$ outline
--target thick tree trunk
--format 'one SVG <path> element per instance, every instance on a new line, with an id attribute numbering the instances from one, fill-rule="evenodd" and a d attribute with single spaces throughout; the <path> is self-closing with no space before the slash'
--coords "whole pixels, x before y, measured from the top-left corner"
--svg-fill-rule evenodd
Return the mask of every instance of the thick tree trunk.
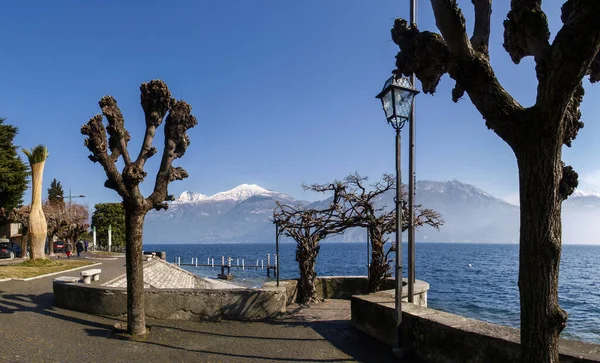
<path id="1" fill-rule="evenodd" d="M 49 256 L 55 256 L 54 248 L 54 244 L 53 239 L 54 241 L 54 236 L 48 236 L 47 239 L 48 240 Z"/>
<path id="2" fill-rule="evenodd" d="M 380 290 L 382 285 L 389 273 L 390 269 L 386 257 L 384 247 L 384 237 L 380 231 L 370 228 L 369 233 L 371 241 L 371 263 L 369 269 L 369 275 L 368 288 L 370 293 L 376 292 Z"/>
<path id="3" fill-rule="evenodd" d="M 142 251 L 142 239 L 143 225 L 146 211 L 136 208 L 125 208 L 126 238 L 126 264 L 127 286 L 127 332 L 132 335 L 142 335 L 146 333 L 144 302 L 144 287 L 143 274 Z"/>
<path id="4" fill-rule="evenodd" d="M 27 254 L 28 250 L 27 248 L 28 240 L 28 233 L 22 233 L 21 242 L 20 246 L 22 253 L 21 252 L 21 257 L 22 259 L 26 259 L 28 258 Z"/>
<path id="5" fill-rule="evenodd" d="M 521 216 L 520 239 L 519 283 L 521 314 L 521 361 L 525 363 L 558 363 L 558 337 L 566 323 L 567 313 L 558 306 L 558 283 L 561 248 L 561 211 L 562 197 L 559 192 L 559 187 L 562 176 L 561 148 L 550 145 L 527 146 L 523 152 L 516 153 L 519 167 Z"/>
<path id="6" fill-rule="evenodd" d="M 39 162 L 31 165 L 32 185 L 32 203 L 28 223 L 28 232 L 30 240 L 31 250 L 31 259 L 46 259 L 44 251 L 45 243 L 47 236 L 47 222 L 42 207 L 41 199 L 42 191 L 42 182 L 44 166 L 45 162 Z"/>
<path id="7" fill-rule="evenodd" d="M 318 240 L 311 239 L 307 239 L 297 243 L 296 260 L 299 264 L 300 275 L 299 282 L 299 288 L 298 292 L 302 303 L 308 304 L 312 302 L 317 302 L 315 281 L 317 276 L 315 268 L 316 260 L 320 247 L 318 244 Z"/>

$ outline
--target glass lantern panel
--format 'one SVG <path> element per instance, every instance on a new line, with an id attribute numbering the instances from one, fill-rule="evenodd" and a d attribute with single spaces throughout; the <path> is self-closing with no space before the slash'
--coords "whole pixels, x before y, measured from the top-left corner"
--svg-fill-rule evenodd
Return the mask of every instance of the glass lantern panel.
<path id="1" fill-rule="evenodd" d="M 407 119 L 410 118 L 412 107 L 413 100 L 415 95 L 414 93 L 407 90 L 398 89 L 394 89 L 395 95 L 395 106 L 396 116 Z"/>
<path id="2" fill-rule="evenodd" d="M 384 111 L 386 115 L 386 119 L 388 119 L 393 116 L 393 109 L 392 90 L 389 90 L 381 99 Z"/>

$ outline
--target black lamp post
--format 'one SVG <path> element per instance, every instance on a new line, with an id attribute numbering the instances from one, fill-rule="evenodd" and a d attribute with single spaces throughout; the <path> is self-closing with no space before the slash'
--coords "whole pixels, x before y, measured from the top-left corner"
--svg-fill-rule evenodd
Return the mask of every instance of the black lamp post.
<path id="1" fill-rule="evenodd" d="M 402 294 L 402 251 L 401 247 L 402 233 L 402 210 L 401 203 L 402 199 L 401 190 L 401 138 L 400 131 L 407 121 L 409 121 L 412 113 L 412 106 L 414 98 L 419 91 L 415 90 L 409 79 L 404 77 L 397 77 L 394 75 L 385 82 L 383 89 L 376 97 L 381 100 L 383 108 L 388 122 L 396 131 L 396 195 L 395 199 L 396 215 L 396 225 L 395 248 L 396 252 L 395 265 L 395 296 L 397 339 L 397 348 L 402 347 L 401 330 L 402 310 L 401 306 Z"/>

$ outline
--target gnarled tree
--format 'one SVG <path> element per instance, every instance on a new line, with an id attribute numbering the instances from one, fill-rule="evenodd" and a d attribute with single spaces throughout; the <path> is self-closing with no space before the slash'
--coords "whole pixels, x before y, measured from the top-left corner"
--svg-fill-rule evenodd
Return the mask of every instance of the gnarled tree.
<path id="1" fill-rule="evenodd" d="M 442 76 L 446 73 L 457 82 L 451 97 L 456 102 L 466 93 L 485 120 L 487 125 L 511 147 L 516 157 L 519 171 L 521 221 L 520 232 L 519 283 L 521 315 L 521 361 L 526 362 L 558 362 L 558 336 L 566 325 L 567 313 L 558 305 L 558 280 L 561 251 L 561 205 L 577 186 L 577 173 L 562 161 L 562 145 L 570 146 L 582 125 L 579 108 L 584 94 L 582 83 L 584 77 L 589 74 L 591 83 L 600 80 L 600 0 L 568 0 L 562 7 L 562 27 L 551 42 L 547 18 L 541 7 L 542 0 L 512 0 L 510 10 L 504 23 L 504 47 L 517 65 L 524 57 L 533 56 L 538 83 L 536 103 L 530 107 L 523 107 L 504 89 L 496 77 L 492 68 L 488 51 L 491 11 L 491 0 L 473 0 L 475 11 L 475 22 L 472 37 L 468 39 L 465 19 L 455 0 L 430 0 L 440 34 L 420 30 L 401 19 L 397 19 L 392 30 L 392 39 L 400 48 L 396 63 L 396 76 L 414 73 L 421 82 L 425 93 L 433 93 Z"/>
<path id="2" fill-rule="evenodd" d="M 278 202 L 273 215 L 274 222 L 279 226 L 279 233 L 292 238 L 296 243 L 296 261 L 298 262 L 300 275 L 298 292 L 302 303 L 319 302 L 316 293 L 315 280 L 317 276 L 315 268 L 316 259 L 320 250 L 320 241 L 330 236 L 341 233 L 345 230 L 346 226 L 341 223 L 347 210 L 343 209 L 340 192 L 343 188 L 342 184 L 338 182 L 330 184 L 328 190 L 335 192 L 328 207 L 323 209 L 315 208 L 307 208 L 302 205 L 285 205 Z M 303 186 L 306 191 L 309 186 Z"/>
<path id="3" fill-rule="evenodd" d="M 396 186 L 395 177 L 389 174 L 384 174 L 381 180 L 369 186 L 365 185 L 368 179 L 356 173 L 346 177 L 343 184 L 344 188 L 343 199 L 350 209 L 349 218 L 344 223 L 349 227 L 359 227 L 366 228 L 369 235 L 371 247 L 371 260 L 369 268 L 369 281 L 368 286 L 369 292 L 379 291 L 384 281 L 391 276 L 390 260 L 387 255 L 396 247 L 392 246 L 386 253 L 385 246 L 388 239 L 387 235 L 396 232 L 396 213 L 395 208 L 390 208 L 380 200 L 386 192 L 395 190 Z M 415 205 L 412 212 L 414 217 L 414 224 L 416 228 L 426 225 L 439 229 L 444 222 L 439 213 L 433 210 L 424 208 L 420 205 Z M 402 231 L 406 231 L 409 227 L 407 216 L 409 212 L 406 190 L 402 189 Z M 324 186 L 316 186 L 319 190 Z"/>
<path id="4" fill-rule="evenodd" d="M 164 82 L 157 80 L 141 84 L 141 103 L 145 116 L 146 130 L 141 149 L 136 159 L 131 159 L 127 146 L 130 136 L 124 125 L 124 119 L 115 99 L 110 96 L 103 97 L 99 104 L 108 122 L 108 126 L 104 128 L 102 115 L 97 115 L 81 128 L 82 134 L 86 135 L 85 144 L 92 153 L 89 157 L 91 161 L 100 163 L 106 172 L 107 178 L 105 187 L 115 190 L 122 199 L 125 212 L 126 240 L 127 308 L 127 332 L 132 335 L 141 335 L 146 333 L 143 291 L 142 240 L 143 223 L 146 213 L 153 208 L 157 210 L 167 209 L 167 201 L 175 199 L 168 192 L 168 184 L 173 181 L 185 179 L 188 175 L 184 168 L 171 166 L 173 161 L 183 156 L 190 142 L 186 132 L 197 124 L 196 118 L 191 113 L 191 106 L 183 101 L 175 100 Z M 164 138 L 164 147 L 160 167 L 155 179 L 153 192 L 146 198 L 140 193 L 139 185 L 145 178 L 147 174 L 144 170 L 146 160 L 156 154 L 157 150 L 152 144 L 155 133 L 165 117 Z M 119 172 L 116 163 L 120 156 L 124 165 L 123 170 Z"/>

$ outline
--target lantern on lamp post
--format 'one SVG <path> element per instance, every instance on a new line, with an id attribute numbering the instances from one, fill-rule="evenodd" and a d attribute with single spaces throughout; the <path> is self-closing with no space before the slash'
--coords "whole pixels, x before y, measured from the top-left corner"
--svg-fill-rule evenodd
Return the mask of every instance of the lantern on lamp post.
<path id="1" fill-rule="evenodd" d="M 396 253 L 395 264 L 395 296 L 397 343 L 397 349 L 402 346 L 401 332 L 402 310 L 401 304 L 402 296 L 402 257 L 401 242 L 402 238 L 401 175 L 401 136 L 400 131 L 407 121 L 409 121 L 412 114 L 412 106 L 414 98 L 419 92 L 413 88 L 413 86 L 408 78 L 400 76 L 392 75 L 385 83 L 383 89 L 376 97 L 381 100 L 387 121 L 396 130 L 396 195 L 395 199 L 396 217 L 395 246 Z"/>

